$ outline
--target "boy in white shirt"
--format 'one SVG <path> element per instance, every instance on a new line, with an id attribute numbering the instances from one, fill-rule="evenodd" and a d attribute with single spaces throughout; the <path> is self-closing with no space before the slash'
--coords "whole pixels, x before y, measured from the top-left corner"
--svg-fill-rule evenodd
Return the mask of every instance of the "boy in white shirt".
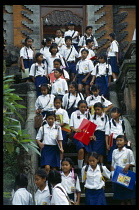
<path id="1" fill-rule="evenodd" d="M 77 57 L 81 58 L 81 53 L 82 49 L 84 49 L 84 48 L 88 50 L 89 52 L 87 58 L 88 59 L 93 58 L 91 57 L 95 56 L 95 54 L 93 50 L 92 49 L 94 43 L 93 40 L 89 39 L 87 39 L 86 42 L 86 47 L 82 48 L 81 48 L 79 52 L 79 56 Z"/>
<path id="2" fill-rule="evenodd" d="M 56 32 L 56 34 L 55 41 L 54 41 L 58 46 L 59 51 L 61 51 L 62 47 L 63 45 L 64 47 L 65 43 L 63 36 L 62 38 L 62 34 L 61 29 L 57 29 Z"/>

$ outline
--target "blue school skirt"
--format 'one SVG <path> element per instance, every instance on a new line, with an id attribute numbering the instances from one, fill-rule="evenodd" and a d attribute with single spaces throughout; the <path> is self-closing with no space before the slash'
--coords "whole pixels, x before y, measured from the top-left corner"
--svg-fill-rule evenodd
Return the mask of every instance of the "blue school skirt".
<path id="1" fill-rule="evenodd" d="M 95 189 L 87 189 L 86 187 L 85 192 L 85 205 L 107 205 L 106 202 L 105 194 L 104 193 L 104 189 L 102 188 L 97 190 Z"/>
<path id="2" fill-rule="evenodd" d="M 93 140 L 91 141 L 92 151 L 94 151 L 101 155 L 105 155 L 104 156 L 106 155 L 106 150 L 105 135 L 105 131 L 97 130 L 94 132 L 94 134 L 96 137 L 96 141 Z"/>
<path id="3" fill-rule="evenodd" d="M 35 78 L 35 84 L 37 93 L 37 97 L 43 94 L 41 92 L 40 90 L 40 87 L 39 86 L 44 83 L 45 83 L 49 84 L 49 80 L 45 77 L 47 76 L 38 76 L 36 77 Z"/>
<path id="4" fill-rule="evenodd" d="M 76 66 L 74 62 L 75 61 L 71 62 L 67 61 L 68 67 L 66 69 L 70 75 L 70 73 L 72 73 L 76 74 Z"/>
<path id="5" fill-rule="evenodd" d="M 60 151 L 58 145 L 44 145 L 44 146 L 41 151 L 41 155 L 40 162 L 41 167 L 46 165 L 50 165 L 52 167 L 60 167 Z"/>
<path id="6" fill-rule="evenodd" d="M 121 200 L 134 199 L 136 198 L 136 186 L 132 189 L 134 190 L 131 190 L 119 184 L 113 183 L 113 188 L 114 192 L 113 199 Z"/>
<path id="7" fill-rule="evenodd" d="M 62 143 L 63 147 L 66 143 L 68 139 L 67 138 L 67 132 L 63 130 L 62 131 L 62 136 L 63 138 Z"/>
<path id="8" fill-rule="evenodd" d="M 108 58 L 109 62 L 110 66 L 111 64 L 112 72 L 117 73 L 119 73 L 119 68 L 118 67 L 117 60 L 116 56 L 109 56 L 109 60 Z"/>
<path id="9" fill-rule="evenodd" d="M 102 95 L 108 99 L 109 97 L 109 89 L 107 79 L 105 76 L 100 76 L 102 77 L 97 77 L 95 80 L 95 84 L 96 84 L 99 86 L 100 90 L 99 95 L 100 95 L 104 94 Z"/>
<path id="10" fill-rule="evenodd" d="M 87 153 L 91 153 L 92 151 L 91 143 L 90 143 L 87 145 L 86 145 L 74 138 L 72 138 L 73 142 L 75 143 L 77 152 L 82 148 L 84 148 L 85 149 Z M 73 135 L 73 137 L 75 133 L 74 131 Z"/>
<path id="11" fill-rule="evenodd" d="M 29 68 L 29 73 L 30 71 L 31 65 L 33 64 L 33 60 L 32 59 L 28 60 L 29 59 L 23 59 L 23 61 L 25 69 L 28 68 Z M 31 77 L 28 77 L 21 80 L 25 81 L 29 79 L 31 79 Z"/>
<path id="12" fill-rule="evenodd" d="M 113 139 L 113 144 L 111 148 L 110 146 L 110 150 L 108 152 L 107 160 L 108 162 L 112 162 L 112 153 L 114 149 L 117 149 L 116 140 L 117 139 Z"/>
<path id="13" fill-rule="evenodd" d="M 82 82 L 82 81 L 86 76 L 88 73 L 86 74 L 78 74 L 77 77 L 77 84 L 88 85 L 90 85 L 90 83 L 92 79 L 92 75 L 89 76 L 85 83 Z"/>

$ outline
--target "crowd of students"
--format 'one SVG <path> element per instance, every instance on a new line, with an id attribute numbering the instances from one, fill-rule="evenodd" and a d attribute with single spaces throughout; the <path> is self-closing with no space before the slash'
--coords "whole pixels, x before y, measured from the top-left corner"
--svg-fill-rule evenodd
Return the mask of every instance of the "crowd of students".
<path id="1" fill-rule="evenodd" d="M 78 206 L 80 203 L 81 190 L 80 181 L 84 182 L 85 192 L 85 205 L 106 205 L 106 200 L 104 192 L 105 183 L 104 178 L 111 179 L 114 171 L 117 165 L 122 167 L 126 173 L 130 167 L 135 166 L 135 162 L 133 152 L 128 146 L 128 141 L 126 138 L 124 122 L 120 108 L 114 106 L 109 99 L 109 86 L 111 81 L 115 82 L 119 73 L 118 64 L 118 44 L 113 33 L 109 34 L 110 45 L 106 54 L 97 54 L 98 45 L 97 41 L 92 32 L 92 26 L 87 26 L 85 32 L 84 36 L 80 37 L 78 31 L 74 31 L 74 22 L 68 22 L 68 28 L 63 37 L 60 29 L 56 29 L 56 35 L 55 39 L 47 38 L 42 41 L 43 48 L 37 53 L 31 49 L 32 40 L 29 36 L 25 41 L 25 45 L 21 50 L 20 54 L 21 66 L 22 71 L 29 67 L 29 77 L 24 79 L 24 81 L 35 83 L 37 94 L 37 99 L 35 104 L 36 114 L 42 114 L 44 122 L 37 132 L 36 140 L 41 152 L 40 165 L 41 168 L 35 173 L 34 178 L 36 185 L 38 189 L 35 195 L 35 201 L 30 200 L 31 195 L 26 190 L 27 182 L 17 184 L 19 188 L 14 195 L 13 204 L 33 204 L 34 201 L 36 205 L 69 205 L 69 199 L 72 199 Z M 81 125 L 83 119 L 87 119 L 97 125 L 95 132 L 91 137 L 88 146 L 75 138 L 74 134 L 80 132 L 79 126 Z M 114 189 L 114 198 L 121 200 L 122 205 L 131 204 L 131 199 L 135 198 L 135 190 L 130 190 L 115 184 Z M 77 153 L 78 174 L 74 173 L 74 166 L 72 158 L 64 157 L 64 146 L 68 144 L 69 139 L 75 144 Z M 26 194 L 23 202 L 21 192 L 23 189 Z M 111 165 L 109 169 L 104 165 L 105 161 Z M 52 72 L 55 79 L 53 81 L 51 76 Z M 33 55 L 36 61 L 33 64 Z M 26 179 L 23 174 L 21 178 Z"/>

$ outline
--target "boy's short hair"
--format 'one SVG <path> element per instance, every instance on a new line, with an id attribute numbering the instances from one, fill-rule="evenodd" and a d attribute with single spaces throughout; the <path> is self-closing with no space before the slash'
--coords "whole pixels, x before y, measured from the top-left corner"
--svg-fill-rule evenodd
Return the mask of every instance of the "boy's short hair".
<path id="1" fill-rule="evenodd" d="M 27 188 L 28 183 L 28 179 L 26 174 L 22 173 L 21 173 L 17 175 L 15 179 L 15 185 L 21 188 Z"/>
<path id="2" fill-rule="evenodd" d="M 88 43 L 95 42 L 91 39 L 87 39 L 86 41 L 86 45 L 88 45 Z"/>
<path id="3" fill-rule="evenodd" d="M 65 42 L 69 39 L 70 39 L 72 43 L 72 37 L 70 36 L 66 36 L 65 38 Z"/>
<path id="4" fill-rule="evenodd" d="M 86 26 L 86 27 L 85 31 L 89 29 L 89 28 L 93 29 L 93 27 L 91 26 Z"/>
<path id="5" fill-rule="evenodd" d="M 91 86 L 91 91 L 95 91 L 100 90 L 100 87 L 96 84 L 95 84 Z"/>

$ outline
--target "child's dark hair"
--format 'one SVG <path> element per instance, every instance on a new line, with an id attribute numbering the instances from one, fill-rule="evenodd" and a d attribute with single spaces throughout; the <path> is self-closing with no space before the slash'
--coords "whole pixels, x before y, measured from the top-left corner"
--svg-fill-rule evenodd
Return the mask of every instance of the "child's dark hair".
<path id="1" fill-rule="evenodd" d="M 65 42 L 69 39 L 70 39 L 72 43 L 72 37 L 70 36 L 66 36 L 65 38 Z"/>
<path id="2" fill-rule="evenodd" d="M 100 90 L 100 88 L 97 84 L 93 84 L 95 85 L 92 85 L 90 89 L 91 91 L 95 91 Z"/>
<path id="3" fill-rule="evenodd" d="M 49 51 L 51 54 L 52 52 L 52 48 L 57 48 L 57 53 L 59 50 L 58 49 L 58 45 L 55 43 L 54 43 L 50 46 Z"/>
<path id="4" fill-rule="evenodd" d="M 107 60 L 107 55 L 103 53 L 101 53 L 100 55 L 99 53 L 98 59 L 103 58 L 106 62 Z"/>
<path id="5" fill-rule="evenodd" d="M 53 116 L 56 120 L 56 116 L 54 111 L 47 111 L 46 114 L 45 120 L 46 119 L 50 116 Z"/>
<path id="6" fill-rule="evenodd" d="M 62 64 L 62 63 L 60 59 L 56 59 L 52 62 L 54 63 L 55 62 L 59 62 L 61 66 Z"/>
<path id="7" fill-rule="evenodd" d="M 87 106 L 87 104 L 86 100 L 80 100 L 77 105 L 78 109 L 80 105 L 80 104 L 85 103 Z"/>
<path id="8" fill-rule="evenodd" d="M 31 39 L 33 42 L 33 39 L 31 37 L 27 36 L 24 41 L 24 44 L 26 44 L 27 40 Z"/>
<path id="9" fill-rule="evenodd" d="M 59 72 L 59 73 L 63 74 L 63 69 L 56 69 L 58 68 L 54 69 L 54 70 Z"/>
<path id="10" fill-rule="evenodd" d="M 76 82 L 74 81 L 73 81 L 68 84 L 71 85 L 75 88 L 76 92 L 78 90 L 78 86 Z"/>
<path id="11" fill-rule="evenodd" d="M 61 163 L 61 165 L 63 161 L 65 161 L 69 162 L 69 163 L 72 167 L 73 168 L 74 168 L 74 164 L 71 158 L 67 157 L 66 157 L 62 159 Z"/>
<path id="12" fill-rule="evenodd" d="M 38 169 L 35 173 L 35 175 L 39 176 L 44 179 L 45 177 L 47 180 L 48 176 L 45 170 L 43 169 Z"/>
<path id="13" fill-rule="evenodd" d="M 93 40 L 91 39 L 87 39 L 86 41 L 86 45 L 89 45 L 87 44 L 93 42 Z"/>
<path id="14" fill-rule="evenodd" d="M 115 113 L 116 112 L 120 114 L 121 117 L 122 115 L 122 110 L 121 109 L 117 107 L 113 107 L 111 110 L 111 113 Z"/>
<path id="15" fill-rule="evenodd" d="M 88 155 L 88 159 L 91 157 L 93 157 L 98 160 L 99 160 L 99 154 L 93 151 L 94 152 L 89 153 Z"/>
<path id="16" fill-rule="evenodd" d="M 85 103 L 87 107 L 87 103 L 86 100 L 80 100 L 77 105 L 78 109 L 79 109 L 80 104 Z M 90 115 L 89 110 L 86 115 L 88 116 L 86 116 L 88 120 L 90 119 Z M 77 113 L 77 118 L 80 119 L 80 115 L 81 114 Z"/>
<path id="17" fill-rule="evenodd" d="M 86 26 L 85 30 L 86 32 L 89 28 L 93 29 L 93 27 L 91 26 Z"/>
<path id="18" fill-rule="evenodd" d="M 42 86 L 43 87 L 47 88 L 48 92 L 48 94 L 51 90 L 51 85 L 46 83 L 42 83 L 40 86 L 40 90 Z"/>
<path id="19" fill-rule="evenodd" d="M 97 107 L 101 108 L 103 111 L 103 107 L 104 108 L 102 103 L 98 102 L 94 104 L 94 109 Z M 92 118 L 96 120 L 96 113 L 94 111 L 94 118 Z"/>
<path id="20" fill-rule="evenodd" d="M 115 32 L 114 34 L 113 32 L 108 35 L 114 39 L 115 39 Z"/>
<path id="21" fill-rule="evenodd" d="M 84 48 L 84 49 L 81 50 L 81 54 L 83 51 L 87 52 L 88 55 L 89 51 L 88 50 Z"/>
<path id="22" fill-rule="evenodd" d="M 40 55 L 44 55 L 42 53 L 38 52 L 37 52 L 35 56 L 36 61 L 37 59 Z"/>
<path id="23" fill-rule="evenodd" d="M 62 179 L 61 178 L 61 173 L 59 171 L 55 170 L 50 170 L 48 177 L 48 183 L 56 185 L 56 184 L 61 183 Z"/>
<path id="24" fill-rule="evenodd" d="M 21 173 L 17 175 L 15 179 L 15 188 L 17 186 L 21 188 L 27 188 L 28 183 L 28 179 L 26 174 L 22 173 Z"/>
<path id="25" fill-rule="evenodd" d="M 55 96 L 54 100 L 54 104 L 56 100 L 60 100 L 62 104 L 62 97 L 60 96 Z"/>
<path id="26" fill-rule="evenodd" d="M 54 31 L 57 32 L 58 30 L 61 31 L 62 34 L 62 30 L 59 28 Z"/>
<path id="27" fill-rule="evenodd" d="M 116 140 L 119 138 L 125 139 L 124 140 L 126 143 L 128 141 L 125 135 L 119 135 L 116 137 Z"/>
<path id="28" fill-rule="evenodd" d="M 46 42 L 49 42 L 53 40 L 49 37 L 45 38 L 44 38 L 41 43 L 43 46 L 46 46 Z"/>

